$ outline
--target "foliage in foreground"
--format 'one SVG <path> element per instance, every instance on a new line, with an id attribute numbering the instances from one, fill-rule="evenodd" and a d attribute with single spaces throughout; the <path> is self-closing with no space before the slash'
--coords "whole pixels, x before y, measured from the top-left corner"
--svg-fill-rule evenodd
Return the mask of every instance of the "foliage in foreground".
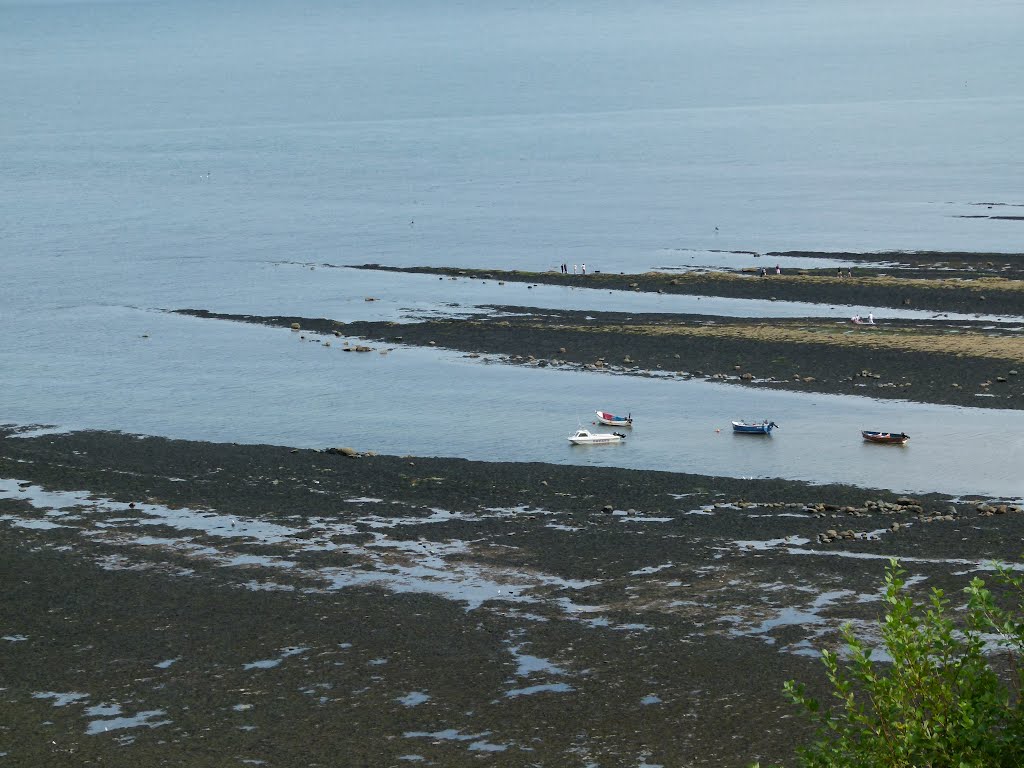
<path id="1" fill-rule="evenodd" d="M 1014 607 L 1002 608 L 980 578 L 974 578 L 964 591 L 967 599 L 963 621 L 956 624 L 949 614 L 950 602 L 939 589 L 933 589 L 927 602 L 918 606 L 905 592 L 905 573 L 894 559 L 885 573 L 886 614 L 880 628 L 887 663 L 872 661 L 872 652 L 847 624 L 842 631 L 849 658 L 841 663 L 837 653 L 823 651 L 823 658 L 835 703 L 827 711 L 794 680 L 785 684 L 786 695 L 820 724 L 812 744 L 798 749 L 800 763 L 807 768 L 1016 768 L 1024 765 L 1024 712 L 1020 697 L 1024 674 L 1018 662 L 1024 649 L 1024 579 L 1003 567 L 997 580 L 1014 599 Z"/>

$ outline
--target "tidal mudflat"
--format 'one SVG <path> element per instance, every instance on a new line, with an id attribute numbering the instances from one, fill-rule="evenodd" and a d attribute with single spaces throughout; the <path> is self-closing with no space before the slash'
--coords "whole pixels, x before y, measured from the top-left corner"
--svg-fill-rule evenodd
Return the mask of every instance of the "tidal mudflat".
<path id="1" fill-rule="evenodd" d="M 919 590 L 939 585 L 953 591 L 996 561 L 1015 562 L 1024 521 L 1016 504 L 928 495 L 907 497 L 861 488 L 600 468 L 368 455 L 334 446 L 319 450 L 204 443 L 101 432 L 38 435 L 10 428 L 0 445 L 0 546 L 3 550 L 3 752 L 18 766 L 178 764 L 355 765 L 741 765 L 751 759 L 785 760 L 805 727 L 781 698 L 781 683 L 792 676 L 821 684 L 816 649 L 834 642 L 844 620 L 866 629 L 880 612 L 879 583 L 887 558 L 901 557 Z"/>
<path id="2" fill-rule="evenodd" d="M 610 276 L 602 287 L 615 291 L 711 291 L 712 295 L 771 291 L 788 300 L 860 301 L 866 288 L 881 306 L 934 307 L 934 317 L 893 317 L 867 327 L 825 318 L 767 318 L 494 306 L 397 318 L 233 313 L 187 308 L 159 314 L 161 334 L 133 340 L 142 350 L 192 351 L 194 338 L 221 339 L 232 363 L 218 392 L 228 399 L 247 387 L 238 370 L 268 374 L 272 389 L 247 395 L 249 406 L 303 393 L 316 404 L 288 403 L 296 419 L 319 413 L 339 442 L 312 447 L 307 430 L 301 446 L 172 439 L 101 430 L 8 426 L 0 439 L 0 560 L 5 590 L 0 641 L 2 756 L 20 766 L 90 765 L 466 766 L 737 766 L 757 759 L 786 765 L 808 728 L 782 696 L 783 682 L 794 677 L 821 691 L 820 648 L 836 648 L 847 621 L 870 639 L 880 613 L 882 572 L 891 557 L 902 561 L 916 594 L 938 586 L 951 594 L 1002 562 L 1018 567 L 1024 520 L 1017 478 L 968 476 L 964 486 L 980 493 L 940 494 L 935 461 L 915 469 L 915 494 L 856 484 L 744 478 L 610 466 L 594 453 L 522 463 L 499 436 L 517 422 L 501 415 L 506 399 L 530 394 L 490 372 L 573 379 L 572 393 L 555 388 L 570 416 L 587 383 L 609 373 L 651 392 L 721 386 L 744 396 L 713 403 L 800 406 L 778 442 L 729 447 L 763 470 L 792 441 L 840 439 L 824 428 L 830 413 L 858 443 L 843 448 L 843 461 L 912 463 L 914 447 L 875 446 L 863 457 L 853 416 L 915 419 L 927 447 L 930 408 L 965 427 L 1018 417 L 1024 398 L 1017 282 L 1000 274 L 931 279 L 919 263 L 888 263 L 904 276 L 801 274 L 763 278 L 737 274 Z M 505 453 L 493 461 L 375 453 L 370 446 L 400 444 L 410 407 L 432 418 L 407 428 L 410 441 L 470 426 Z M 721 448 L 708 402 L 691 396 L 688 415 L 708 451 Z M 467 382 L 506 382 L 469 420 L 457 418 Z M 418 399 L 424 383 L 462 374 L 445 410 Z M 351 413 L 360 403 L 384 415 L 369 431 Z M 1011 317 L 1000 322 L 964 317 L 981 304 Z M 148 408 L 157 389 L 137 380 L 130 394 Z M 577 278 L 512 272 L 502 278 L 547 282 Z M 367 384 L 387 375 L 404 385 L 367 394 Z M 645 427 L 623 447 L 643 457 Z M 984 263 L 965 258 L 948 268 L 972 272 Z M 999 456 L 1014 456 L 1014 437 L 1004 437 Z M 439 267 L 439 277 L 485 277 Z M 414 400 L 389 409 L 391 392 Z M 295 375 L 323 382 L 310 390 Z"/>

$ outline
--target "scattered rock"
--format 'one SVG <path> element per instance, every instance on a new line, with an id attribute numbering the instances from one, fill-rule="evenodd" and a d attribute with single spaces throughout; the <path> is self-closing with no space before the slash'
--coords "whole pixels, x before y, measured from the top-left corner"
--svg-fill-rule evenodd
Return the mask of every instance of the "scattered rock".
<path id="1" fill-rule="evenodd" d="M 330 454 L 341 455 L 348 457 L 356 457 L 360 455 L 354 448 L 348 447 L 333 447 L 326 449 L 325 452 Z"/>

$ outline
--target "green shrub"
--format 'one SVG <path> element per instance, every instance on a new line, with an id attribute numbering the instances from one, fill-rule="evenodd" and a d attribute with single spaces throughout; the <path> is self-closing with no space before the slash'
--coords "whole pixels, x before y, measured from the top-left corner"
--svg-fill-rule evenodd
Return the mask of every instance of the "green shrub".
<path id="1" fill-rule="evenodd" d="M 1024 716 L 1020 696 L 1024 673 L 1017 663 L 1024 648 L 1024 580 L 1003 567 L 997 578 L 1016 604 L 1010 609 L 1002 608 L 980 578 L 974 578 L 965 590 L 967 602 L 962 622 L 955 622 L 949 612 L 950 602 L 939 589 L 932 589 L 928 602 L 918 605 L 905 592 L 905 573 L 894 559 L 886 570 L 885 595 L 888 610 L 880 626 L 882 645 L 889 659 L 877 663 L 865 642 L 857 638 L 849 624 L 842 629 L 849 657 L 842 660 L 835 652 L 823 651 L 823 658 L 835 703 L 826 710 L 794 680 L 784 686 L 787 696 L 820 723 L 812 743 L 798 750 L 800 764 L 809 768 L 1019 768 L 1024 765 Z"/>

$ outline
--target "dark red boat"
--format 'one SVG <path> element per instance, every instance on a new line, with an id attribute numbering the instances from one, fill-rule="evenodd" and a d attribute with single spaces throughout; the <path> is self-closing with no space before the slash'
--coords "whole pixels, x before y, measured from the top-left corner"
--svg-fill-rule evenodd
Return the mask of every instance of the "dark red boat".
<path id="1" fill-rule="evenodd" d="M 909 440 L 909 436 L 902 432 L 898 433 L 874 431 L 862 431 L 863 440 L 876 443 L 889 444 L 904 444 Z"/>

